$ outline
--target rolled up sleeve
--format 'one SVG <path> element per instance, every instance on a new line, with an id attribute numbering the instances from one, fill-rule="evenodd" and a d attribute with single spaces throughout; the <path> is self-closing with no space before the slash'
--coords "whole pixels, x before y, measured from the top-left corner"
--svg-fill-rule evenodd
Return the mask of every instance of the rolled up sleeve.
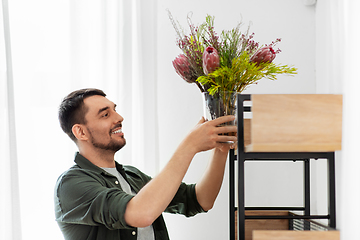
<path id="1" fill-rule="evenodd" d="M 188 185 L 184 183 L 182 183 L 179 188 L 175 196 L 165 211 L 169 213 L 181 214 L 187 216 L 185 217 L 190 217 L 195 215 L 199 213 L 205 212 L 200 205 L 197 200 L 195 188 L 195 184 Z"/>

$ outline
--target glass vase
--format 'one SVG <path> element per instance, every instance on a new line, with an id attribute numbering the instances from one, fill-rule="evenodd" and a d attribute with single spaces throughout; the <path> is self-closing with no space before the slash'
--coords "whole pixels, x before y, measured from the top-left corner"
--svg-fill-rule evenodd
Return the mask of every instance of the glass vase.
<path id="1" fill-rule="evenodd" d="M 235 115 L 236 117 L 237 103 L 237 92 L 221 91 L 219 91 L 213 95 L 212 95 L 207 92 L 203 92 L 203 96 L 204 118 L 207 120 L 213 120 L 219 117 L 229 115 Z M 222 124 L 223 125 L 236 125 L 237 123 L 236 119 L 233 121 Z M 231 134 L 229 135 L 234 134 L 236 133 L 230 133 Z"/>

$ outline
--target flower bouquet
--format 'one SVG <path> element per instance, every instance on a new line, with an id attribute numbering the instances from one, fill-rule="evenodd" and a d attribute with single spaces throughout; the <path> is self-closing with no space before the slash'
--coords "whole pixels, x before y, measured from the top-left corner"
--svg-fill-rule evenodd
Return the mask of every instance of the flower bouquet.
<path id="1" fill-rule="evenodd" d="M 244 34 L 240 31 L 241 23 L 231 30 L 223 31 L 218 35 L 214 29 L 214 17 L 207 15 L 205 22 L 196 27 L 192 22 L 188 15 L 188 21 L 190 33 L 186 34 L 179 24 L 175 22 L 169 11 L 169 18 L 177 34 L 177 45 L 183 51 L 172 63 L 179 76 L 189 83 L 195 83 L 204 95 L 206 110 L 210 115 L 211 119 L 228 114 L 235 114 L 236 106 L 236 94 L 245 90 L 249 85 L 257 83 L 260 79 L 265 78 L 272 80 L 276 80 L 278 74 L 286 74 L 291 75 L 296 74 L 296 68 L 285 65 L 276 65 L 273 61 L 277 54 L 281 52 L 280 49 L 274 50 L 275 45 L 281 41 L 281 39 L 277 39 L 269 44 L 260 46 L 258 42 L 254 41 L 254 33 L 249 34 L 249 26 Z"/>

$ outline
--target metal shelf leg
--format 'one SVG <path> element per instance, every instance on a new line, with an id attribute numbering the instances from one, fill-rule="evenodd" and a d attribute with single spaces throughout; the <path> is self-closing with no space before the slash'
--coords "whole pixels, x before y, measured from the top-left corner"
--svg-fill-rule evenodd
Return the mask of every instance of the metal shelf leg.
<path id="1" fill-rule="evenodd" d="M 335 154 L 336 153 L 333 152 L 329 153 L 328 162 L 328 195 L 329 193 L 328 199 L 329 203 L 328 203 L 330 219 L 329 217 L 329 225 L 330 227 L 335 229 L 336 227 L 336 204 L 335 200 L 336 196 L 335 187 L 336 183 L 335 182 Z"/>
<path id="2" fill-rule="evenodd" d="M 235 150 L 231 149 L 229 155 L 229 222 L 230 228 L 229 226 L 230 234 L 230 240 L 235 240 L 235 192 L 235 168 L 234 164 L 235 162 L 234 151 Z"/>
<path id="3" fill-rule="evenodd" d="M 305 159 L 304 162 L 304 206 L 305 208 L 304 215 L 309 216 L 310 214 L 310 159 Z M 310 230 L 310 225 L 305 223 L 307 222 L 305 220 L 304 223 L 304 230 Z"/>
<path id="4" fill-rule="evenodd" d="M 245 185 L 244 181 L 245 181 L 244 171 L 245 163 L 245 159 L 242 158 L 240 154 L 238 156 L 238 212 L 238 232 L 237 230 L 238 236 L 238 240 L 245 240 L 245 202 L 244 204 L 245 199 L 244 194 L 245 196 Z"/>

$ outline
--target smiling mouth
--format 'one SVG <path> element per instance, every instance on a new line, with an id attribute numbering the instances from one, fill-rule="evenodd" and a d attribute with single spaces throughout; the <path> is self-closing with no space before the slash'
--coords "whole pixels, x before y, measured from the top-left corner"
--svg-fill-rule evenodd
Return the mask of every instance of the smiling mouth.
<path id="1" fill-rule="evenodd" d="M 122 129 L 118 129 L 114 131 L 113 130 L 112 134 L 117 134 L 122 133 Z"/>
<path id="2" fill-rule="evenodd" d="M 123 124 L 120 123 L 116 124 L 112 130 L 110 132 L 111 136 L 113 134 L 123 134 L 122 129 L 122 125 Z"/>

